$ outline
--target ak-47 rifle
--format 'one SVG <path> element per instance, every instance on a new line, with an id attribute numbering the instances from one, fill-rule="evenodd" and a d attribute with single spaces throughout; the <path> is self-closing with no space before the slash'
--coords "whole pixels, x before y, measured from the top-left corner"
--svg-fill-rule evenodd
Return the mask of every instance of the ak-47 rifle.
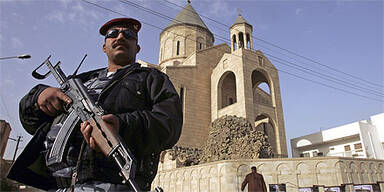
<path id="1" fill-rule="evenodd" d="M 134 180 L 136 167 L 134 157 L 119 135 L 112 133 L 108 126 L 101 118 L 104 114 L 104 110 L 91 99 L 87 92 L 87 88 L 83 84 L 79 78 L 70 78 L 68 79 L 60 67 L 60 61 L 54 67 L 50 61 L 50 55 L 43 63 L 32 72 L 33 77 L 37 79 L 45 79 L 50 73 L 54 76 L 60 85 L 63 92 L 72 99 L 72 103 L 64 108 L 68 111 L 68 116 L 62 125 L 56 138 L 49 154 L 47 163 L 54 166 L 58 164 L 62 161 L 65 148 L 65 146 L 71 133 L 79 120 L 84 121 L 88 121 L 93 128 L 91 135 L 95 140 L 96 143 L 104 154 L 108 157 L 113 159 L 120 168 L 120 174 L 123 178 L 123 183 L 130 185 L 135 192 L 140 190 Z M 49 72 L 43 75 L 38 73 L 37 70 L 45 64 L 49 68 Z M 76 73 L 81 64 L 80 64 L 74 74 Z"/>

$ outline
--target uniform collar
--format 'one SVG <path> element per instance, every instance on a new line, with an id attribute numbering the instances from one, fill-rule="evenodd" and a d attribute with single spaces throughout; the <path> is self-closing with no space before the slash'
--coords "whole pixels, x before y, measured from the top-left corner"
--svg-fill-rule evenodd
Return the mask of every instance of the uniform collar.
<path id="1" fill-rule="evenodd" d="M 134 64 L 127 65 L 121 68 L 117 69 L 116 73 L 120 71 L 122 71 L 129 70 L 127 71 L 135 69 L 141 66 L 140 65 L 139 63 L 132 63 Z"/>
<path id="2" fill-rule="evenodd" d="M 120 71 L 129 71 L 140 67 L 141 65 L 138 63 L 132 63 L 134 64 L 127 65 L 121 68 L 117 69 L 115 73 L 112 75 L 118 74 L 116 73 L 120 73 Z M 99 71 L 98 76 L 99 80 L 101 78 L 107 77 L 108 69 L 109 68 L 105 68 L 105 69 Z"/>

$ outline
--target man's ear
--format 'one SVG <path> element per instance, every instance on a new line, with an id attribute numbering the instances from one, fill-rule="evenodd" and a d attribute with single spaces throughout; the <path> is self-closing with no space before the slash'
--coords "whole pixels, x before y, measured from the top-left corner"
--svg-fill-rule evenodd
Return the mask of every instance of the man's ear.
<path id="1" fill-rule="evenodd" d="M 137 52 L 135 53 L 139 53 L 140 49 L 141 49 L 139 45 L 137 43 Z"/>
<path id="2" fill-rule="evenodd" d="M 104 43 L 102 47 L 104 53 L 106 53 L 106 47 L 104 46 L 106 46 L 105 43 Z"/>

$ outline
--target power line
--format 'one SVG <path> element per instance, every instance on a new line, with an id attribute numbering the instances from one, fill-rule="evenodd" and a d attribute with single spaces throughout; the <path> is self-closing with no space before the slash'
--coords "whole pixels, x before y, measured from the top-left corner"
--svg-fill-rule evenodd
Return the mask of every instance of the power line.
<path id="1" fill-rule="evenodd" d="M 342 80 L 339 79 L 326 74 L 322 74 L 313 70 L 303 67 L 299 65 L 288 62 L 289 63 L 290 63 L 297 67 L 292 67 L 294 68 L 301 71 L 306 71 L 311 74 L 316 76 L 319 77 L 319 75 L 318 74 L 328 77 L 328 78 L 321 77 L 320 78 L 336 83 L 338 83 L 344 86 L 362 91 L 366 90 L 372 94 L 376 95 L 377 96 L 384 96 L 381 92 L 380 92 L 356 85 L 346 81 Z M 124 0 L 120 0 L 121 2 L 134 7 L 142 10 L 149 13 L 157 16 L 161 16 L 161 18 L 171 21 L 175 21 L 180 23 L 184 23 L 183 22 L 174 18 L 174 19 L 166 15 L 148 8 L 146 8 L 135 3 Z M 224 39 L 224 42 L 228 42 L 231 44 L 230 40 L 228 41 L 228 39 L 219 35 L 215 34 L 214 34 L 217 38 L 217 36 L 222 39 Z M 283 60 L 281 59 L 279 58 L 269 54 L 271 56 L 278 59 Z M 304 68 L 304 70 L 303 70 L 299 68 Z M 189 16 L 193 16 L 195 15 L 191 15 Z M 287 61 L 284 60 L 286 63 Z M 329 78 L 332 78 L 330 79 L 332 80 L 328 79 Z M 185 26 L 189 27 L 186 25 L 185 25 Z"/>
<path id="2" fill-rule="evenodd" d="M 315 83 L 331 88 L 347 93 L 362 97 L 368 99 L 377 101 L 382 102 L 384 102 L 384 101 L 369 97 L 359 94 L 349 91 L 342 89 L 337 88 L 333 86 L 327 86 L 326 84 L 322 83 L 319 82 L 295 75 L 291 73 L 277 69 L 279 71 L 281 71 L 287 74 L 292 75 L 301 79 L 307 80 L 311 82 Z M 127 15 L 123 14 L 118 12 L 102 6 L 95 3 L 90 2 L 86 0 L 81 0 L 87 3 L 91 4 L 105 10 L 110 11 L 114 13 L 118 14 L 122 16 L 126 16 L 127 18 Z M 144 24 L 151 26 L 160 30 L 164 30 L 162 28 L 142 21 L 140 21 Z M 240 57 L 242 56 L 235 55 L 231 53 L 231 55 L 232 55 Z M 189 40 L 197 42 L 193 39 L 189 39 Z M 216 49 L 218 49 L 215 47 L 210 47 Z M 242 57 L 244 59 L 248 59 L 243 57 Z M 184 37 L 187 38 L 189 37 Z M 171 33 L 173 33 L 172 31 Z"/>
<path id="3" fill-rule="evenodd" d="M 380 102 L 384 102 L 384 100 L 380 100 L 373 98 L 369 97 L 359 94 L 343 89 L 338 88 L 333 86 L 328 85 L 317 81 L 306 78 L 290 73 L 286 71 L 284 71 L 280 69 L 278 69 L 278 71 L 288 74 L 297 78 L 298 78 L 312 82 L 326 87 L 334 89 L 347 93 L 362 97 L 370 100 L 374 100 Z"/>
<path id="4" fill-rule="evenodd" d="M 262 47 L 263 47 L 263 48 L 278 54 L 280 54 L 301 64 L 305 65 L 307 64 L 303 62 L 296 58 L 292 57 L 288 55 L 274 50 L 266 46 L 260 45 L 258 46 Z M 370 87 L 372 89 L 377 89 L 377 86 L 375 86 L 371 84 L 365 84 L 365 86 Z M 359 82 L 355 83 L 357 82 L 347 82 L 350 84 L 354 86 L 358 86 L 356 85 L 360 83 Z M 333 73 L 334 73 L 334 71 L 330 71 Z M 318 69 L 320 69 L 319 67 Z"/>
<path id="5" fill-rule="evenodd" d="M 274 56 L 267 53 L 264 54 L 272 57 L 271 60 L 278 62 L 296 69 L 313 75 L 326 80 L 343 85 L 344 86 L 362 91 L 366 91 L 367 90 L 371 92 L 371 94 L 373 94 L 380 97 L 384 97 L 384 94 L 380 92 L 362 87 L 357 85 L 349 85 L 352 84 L 348 82 L 334 77 L 326 74 L 322 74 L 318 75 L 319 73 L 315 71 L 301 66 L 291 62 L 285 60 Z M 324 76 L 326 77 L 321 77 Z"/>
<path id="6" fill-rule="evenodd" d="M 343 89 L 332 86 L 321 82 L 310 79 L 294 74 L 287 71 L 285 71 L 281 69 L 276 68 L 277 71 L 282 72 L 289 75 L 293 76 L 297 78 L 311 82 L 316 84 L 321 85 L 325 87 L 333 89 L 346 93 L 351 94 L 353 95 L 362 97 L 367 99 L 376 101 L 380 102 L 384 102 L 384 100 L 382 100 L 370 97 L 360 94 L 356 93 Z M 269 68 L 271 69 L 275 69 L 274 68 L 267 65 L 263 66 Z M 284 62 L 279 61 L 275 60 L 279 63 L 284 64 Z M 253 61 L 247 58 L 242 58 L 249 61 Z M 236 56 L 238 55 L 233 55 Z M 273 58 L 272 60 L 274 60 Z"/>
<path id="7" fill-rule="evenodd" d="M 5 101 L 3 95 L 0 95 L 0 99 L 6 114 L 3 114 L 8 118 L 10 119 L 7 119 L 11 122 L 9 122 L 12 126 L 16 126 L 17 123 L 15 122 L 19 122 L 19 121 L 9 114 L 9 111 Z M 14 131 L 18 134 L 21 135 L 21 134 L 15 127 L 11 130 Z"/>
<path id="8" fill-rule="evenodd" d="M 343 89 L 339 88 L 317 81 L 300 76 L 283 70 L 276 68 L 277 71 L 282 72 L 289 75 L 293 76 L 297 78 L 311 82 L 316 84 L 321 85 L 325 87 L 333 89 L 346 93 L 351 94 L 353 95 L 362 97 L 367 99 L 376 101 L 380 102 L 384 102 L 384 100 L 382 100 L 370 97 L 360 94 L 356 93 Z M 271 69 L 275 69 L 274 68 L 267 65 L 263 66 L 269 68 Z M 243 57 L 243 59 L 253 62 L 253 61 L 247 58 Z M 278 61 L 276 61 L 282 64 L 284 64 L 284 62 Z M 239 55 L 236 55 L 232 54 L 232 55 L 237 56 Z"/>
<path id="9" fill-rule="evenodd" d="M 255 39 L 272 46 L 284 51 L 301 58 L 316 64 L 322 66 L 326 68 L 340 73 L 358 80 L 359 80 L 369 84 L 367 85 L 374 85 L 378 87 L 383 88 L 384 86 L 382 85 L 371 82 L 356 76 L 342 71 L 340 70 L 321 63 L 315 60 L 302 55 L 294 52 L 282 47 L 275 44 L 262 39 L 254 36 L 251 33 L 251 36 Z M 199 14 L 201 16 L 208 19 L 209 20 L 221 25 L 225 26 L 229 28 L 230 26 L 214 19 L 212 19 L 207 16 Z M 180 8 L 184 8 L 183 7 L 167 0 L 163 0 L 168 3 L 176 6 Z"/>
<path id="10" fill-rule="evenodd" d="M 111 9 L 107 8 L 92 2 L 90 2 L 86 0 L 80 0 L 82 1 L 95 6 L 108 11 L 112 12 L 121 16 L 129 17 L 128 15 L 120 13 Z M 140 21 L 142 23 L 153 27 L 158 29 L 162 30 L 161 28 L 146 22 Z"/>
<path id="11" fill-rule="evenodd" d="M 375 87 L 375 84 L 370 82 L 368 82 L 365 86 L 373 88 L 371 89 L 369 89 L 365 87 L 361 87 L 357 85 L 361 83 L 359 82 L 355 83 L 341 80 L 340 79 L 338 80 L 348 84 L 349 84 L 352 86 L 356 86 L 362 88 L 362 89 L 366 89 L 370 92 L 375 92 L 381 94 L 383 93 L 372 90 L 373 89 L 377 89 L 377 83 Z M 269 47 L 259 44 L 259 46 L 269 50 L 276 53 L 281 54 L 287 57 L 296 61 L 297 62 L 305 65 L 307 63 L 304 63 L 298 59 L 296 58 L 294 58 L 288 55 L 274 50 L 269 48 Z M 230 26 L 228 25 L 216 20 L 212 19 L 207 16 L 201 15 L 200 14 L 198 15 L 208 19 L 209 20 L 221 25 L 222 25 L 228 28 L 232 26 Z M 185 7 L 180 6 L 175 3 L 165 0 L 164 1 L 166 2 L 173 5 L 183 9 Z M 229 42 L 229 44 L 231 44 L 230 41 L 226 40 L 228 38 L 224 37 L 223 37 L 217 34 L 215 34 L 215 37 L 220 37 L 220 39 L 225 39 L 224 42 Z M 264 41 L 275 47 L 279 47 L 281 49 L 285 49 L 273 44 L 266 41 Z M 172 8 L 176 10 L 180 10 L 170 6 L 165 6 Z M 263 39 L 255 37 L 251 34 L 252 37 L 256 39 Z M 219 28 L 220 30 L 225 31 L 227 30 Z M 192 13 L 194 13 L 190 10 L 186 10 L 188 11 Z M 235 29 L 233 29 L 239 32 L 241 32 L 239 30 Z M 379 87 L 383 88 L 382 84 L 381 86 L 380 84 Z M 358 78 L 361 80 L 366 81 L 366 80 Z M 339 70 L 335 69 L 336 71 L 337 72 Z M 188 16 L 193 16 L 192 14 Z M 330 71 L 334 73 L 335 71 Z M 331 77 L 331 78 L 336 79 L 336 78 Z M 320 72 L 316 72 L 316 73 L 320 73 L 321 74 Z M 324 76 L 328 76 L 330 75 L 326 75 Z M 164 4 L 163 2 L 163 5 L 166 5 Z M 322 65 L 321 62 L 320 65 Z M 341 72 L 344 73 L 346 72 Z"/>
<path id="12" fill-rule="evenodd" d="M 118 14 L 123 16 L 127 16 L 127 15 L 120 13 L 104 7 L 94 3 L 89 2 L 85 0 L 82 1 L 89 3 L 105 10 L 111 11 Z M 156 28 L 160 30 L 161 30 L 163 29 L 159 27 L 148 23 L 142 22 L 143 23 L 151 26 Z M 141 6 L 140 6 L 136 4 L 135 5 L 137 6 L 133 6 L 140 9 Z M 151 9 L 146 8 L 146 12 L 149 12 L 147 11 Z M 171 18 L 169 17 L 161 17 L 164 18 Z M 370 97 L 363 96 L 366 98 L 370 98 Z M 190 40 L 195 41 L 194 39 L 190 39 Z M 162 14 L 158 12 L 157 12 L 157 14 Z M 360 96 L 360 94 L 356 94 L 359 96 Z M 377 100 L 372 98 L 374 100 L 379 101 Z M 351 93 L 353 92 L 349 92 L 347 93 Z M 148 11 L 150 12 L 152 11 Z M 237 56 L 236 54 L 235 56 Z M 333 88 L 332 86 L 331 88 Z"/>
<path id="13" fill-rule="evenodd" d="M 225 26 L 226 27 L 228 28 L 231 27 L 219 21 L 215 20 L 203 15 L 199 14 L 201 16 L 208 19 L 209 20 L 221 25 Z M 168 3 L 176 6 L 182 9 L 185 7 L 178 5 L 175 3 L 165 0 L 164 1 Z M 179 10 L 177 9 L 176 9 L 174 10 Z"/>

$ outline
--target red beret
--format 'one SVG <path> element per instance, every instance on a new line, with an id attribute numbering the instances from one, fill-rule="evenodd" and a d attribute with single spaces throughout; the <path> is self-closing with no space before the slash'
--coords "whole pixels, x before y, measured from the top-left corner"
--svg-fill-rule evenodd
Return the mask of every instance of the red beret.
<path id="1" fill-rule="evenodd" d="M 125 26 L 126 24 L 126 27 L 132 30 L 137 34 L 141 27 L 141 23 L 137 20 L 132 18 L 116 18 L 107 22 L 102 26 L 101 27 L 99 31 L 101 35 L 105 36 L 107 31 L 112 27 L 115 26 L 121 25 Z"/>

